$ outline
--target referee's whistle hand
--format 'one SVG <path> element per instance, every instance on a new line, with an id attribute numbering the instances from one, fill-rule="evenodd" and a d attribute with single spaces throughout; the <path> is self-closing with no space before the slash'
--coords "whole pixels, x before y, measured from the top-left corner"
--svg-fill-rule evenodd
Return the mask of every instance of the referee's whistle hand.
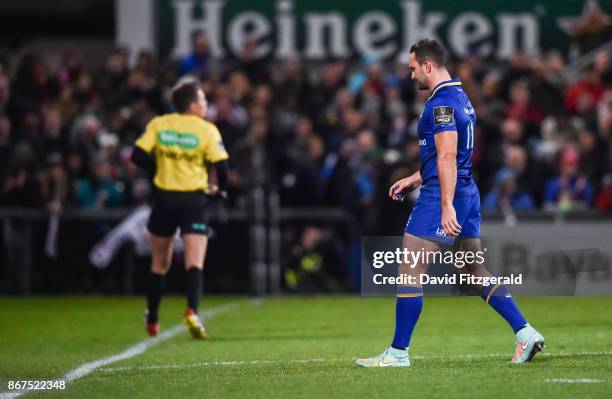
<path id="1" fill-rule="evenodd" d="M 449 205 L 442 208 L 442 217 L 441 224 L 443 228 L 446 235 L 451 237 L 458 236 L 460 233 L 462 228 L 460 224 L 458 223 L 455 210 L 453 206 Z"/>

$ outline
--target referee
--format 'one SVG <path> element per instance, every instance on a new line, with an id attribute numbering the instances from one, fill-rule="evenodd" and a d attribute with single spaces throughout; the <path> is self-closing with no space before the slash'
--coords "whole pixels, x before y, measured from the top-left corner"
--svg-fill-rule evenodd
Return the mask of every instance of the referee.
<path id="1" fill-rule="evenodd" d="M 154 336 L 159 334 L 159 320 L 158 311 L 163 291 L 165 277 L 171 266 L 174 238 L 177 227 L 180 228 L 185 253 L 187 308 L 183 319 L 195 339 L 207 339 L 206 332 L 198 314 L 198 307 L 203 284 L 202 272 L 207 246 L 209 228 L 204 216 L 207 195 L 224 195 L 228 172 L 227 161 L 229 157 L 223 145 L 220 133 L 215 125 L 203 119 L 207 111 L 207 101 L 199 83 L 193 80 L 182 80 L 173 89 L 171 95 L 176 112 L 156 117 L 149 122 L 144 133 L 135 143 L 131 159 L 137 165 L 154 173 L 154 190 L 152 210 L 148 224 L 152 248 L 152 266 L 148 281 L 147 293 L 146 328 L 149 335 Z M 218 186 L 208 186 L 208 170 L 216 169 Z"/>

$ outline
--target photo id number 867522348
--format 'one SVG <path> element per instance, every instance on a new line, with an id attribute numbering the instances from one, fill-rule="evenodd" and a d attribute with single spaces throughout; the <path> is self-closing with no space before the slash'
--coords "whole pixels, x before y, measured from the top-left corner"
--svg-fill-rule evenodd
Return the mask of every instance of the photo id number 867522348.
<path id="1" fill-rule="evenodd" d="M 25 390 L 62 390 L 66 389 L 66 381 L 62 380 L 16 380 L 18 381 L 9 380 L 7 385 L 8 390 L 16 390 L 20 391 Z"/>

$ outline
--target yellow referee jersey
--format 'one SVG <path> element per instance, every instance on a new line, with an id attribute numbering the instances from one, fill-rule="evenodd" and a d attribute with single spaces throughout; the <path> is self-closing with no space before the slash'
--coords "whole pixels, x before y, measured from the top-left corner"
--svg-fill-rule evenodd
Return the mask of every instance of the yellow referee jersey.
<path id="1" fill-rule="evenodd" d="M 153 152 L 156 159 L 157 168 L 154 180 L 155 186 L 163 190 L 174 191 L 187 191 L 208 190 L 208 175 L 207 164 L 218 162 L 229 158 L 228 154 L 223 145 L 220 133 L 215 125 L 201 118 L 192 115 L 173 113 L 156 117 L 149 122 L 143 135 L 134 144 L 149 153 Z"/>

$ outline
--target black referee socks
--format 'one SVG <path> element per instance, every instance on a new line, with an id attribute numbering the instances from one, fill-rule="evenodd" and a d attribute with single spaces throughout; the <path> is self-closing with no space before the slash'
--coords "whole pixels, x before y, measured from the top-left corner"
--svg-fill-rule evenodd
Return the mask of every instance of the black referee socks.
<path id="1" fill-rule="evenodd" d="M 148 311 L 147 318 L 147 323 L 149 324 L 158 322 L 158 312 L 163 292 L 165 279 L 165 275 L 155 273 L 151 271 L 149 275 L 148 281 L 147 292 L 147 307 Z"/>
<path id="2" fill-rule="evenodd" d="M 203 285 L 203 270 L 194 266 L 187 267 L 186 276 L 186 291 L 188 307 L 192 309 L 197 314 Z"/>

